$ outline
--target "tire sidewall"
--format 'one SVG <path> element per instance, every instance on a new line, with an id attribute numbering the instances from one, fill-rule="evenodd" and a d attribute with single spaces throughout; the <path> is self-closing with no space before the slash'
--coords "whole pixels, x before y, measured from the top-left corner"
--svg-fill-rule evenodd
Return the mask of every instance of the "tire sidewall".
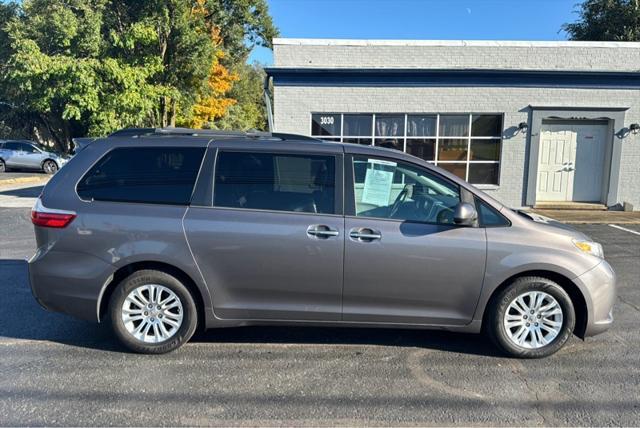
<path id="1" fill-rule="evenodd" d="M 490 328 L 489 332 L 492 338 L 501 349 L 511 356 L 523 358 L 541 358 L 551 355 L 559 350 L 565 344 L 572 334 L 575 326 L 575 311 L 570 297 L 565 290 L 553 281 L 543 278 L 534 278 L 528 277 L 519 279 L 499 294 L 493 306 Z M 551 343 L 539 349 L 527 349 L 514 344 L 508 336 L 503 320 L 508 307 L 517 296 L 530 291 L 539 291 L 544 292 L 554 297 L 563 311 L 563 324 L 559 333 Z"/>
<path id="2" fill-rule="evenodd" d="M 176 349 L 189 340 L 196 330 L 198 316 L 194 300 L 188 289 L 176 278 L 166 273 L 152 270 L 144 270 L 133 273 L 122 281 L 114 291 L 110 299 L 109 308 L 110 320 L 114 333 L 121 343 L 134 352 L 153 354 L 162 354 Z M 127 331 L 122 320 L 121 311 L 125 299 L 133 289 L 146 284 L 157 284 L 168 288 L 179 297 L 183 310 L 183 320 L 178 332 L 165 341 L 158 343 L 147 343 L 139 341 Z"/>
<path id="3" fill-rule="evenodd" d="M 5 172 L 7 171 L 6 164 L 3 159 L 0 159 L 0 172 Z"/>

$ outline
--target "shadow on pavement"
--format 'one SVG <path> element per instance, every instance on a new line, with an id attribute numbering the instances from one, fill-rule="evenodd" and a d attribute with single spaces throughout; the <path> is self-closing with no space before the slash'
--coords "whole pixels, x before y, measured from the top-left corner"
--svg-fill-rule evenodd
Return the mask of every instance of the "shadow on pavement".
<path id="1" fill-rule="evenodd" d="M 44 186 L 39 184 L 38 186 L 28 187 L 17 189 L 10 190 L 0 191 L 0 195 L 3 196 L 24 197 L 29 198 L 34 198 L 38 197 L 41 193 Z"/>
<path id="2" fill-rule="evenodd" d="M 449 352 L 488 356 L 500 356 L 496 350 L 484 336 L 478 335 L 419 330 L 355 328 L 311 327 L 264 327 L 257 326 L 208 330 L 195 335 L 191 342 L 209 343 L 260 344 L 280 344 L 371 345 L 425 348 Z M 33 297 L 29 287 L 27 262 L 23 260 L 0 260 L 0 271 L 5 279 L 0 284 L 0 292 L 3 297 L 0 301 L 0 337 L 15 339 L 48 341 L 107 351 L 121 351 L 125 350 L 115 340 L 107 324 L 97 324 L 75 319 L 65 315 L 48 312 L 40 307 Z"/>
<path id="3" fill-rule="evenodd" d="M 300 344 L 327 345 L 368 345 L 409 347 L 430 349 L 442 351 L 491 357 L 503 357 L 484 335 L 467 334 L 428 330 L 385 328 L 378 328 L 302 327 L 278 326 L 256 326 L 221 329 L 213 329 L 198 333 L 192 338 L 191 342 L 222 343 Z"/>
<path id="4" fill-rule="evenodd" d="M 75 319 L 64 315 L 49 312 L 40 307 L 32 295 L 29 285 L 27 261 L 11 259 L 9 260 L 0 260 L 0 271 L 2 275 L 0 282 L 0 311 L 3 315 L 0 319 L 0 340 L 13 339 L 47 341 L 97 349 L 119 351 L 121 349 L 112 337 L 110 332 L 106 326 Z"/>

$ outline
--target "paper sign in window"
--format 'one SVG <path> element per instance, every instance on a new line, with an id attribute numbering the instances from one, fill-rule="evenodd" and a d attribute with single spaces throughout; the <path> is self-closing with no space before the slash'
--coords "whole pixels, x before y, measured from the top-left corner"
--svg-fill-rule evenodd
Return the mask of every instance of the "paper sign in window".
<path id="1" fill-rule="evenodd" d="M 364 187 L 362 195 L 362 202 L 378 206 L 387 206 L 390 198 L 396 163 L 382 160 L 373 159 L 369 159 L 368 164 L 372 166 L 367 169 L 365 177 Z"/>

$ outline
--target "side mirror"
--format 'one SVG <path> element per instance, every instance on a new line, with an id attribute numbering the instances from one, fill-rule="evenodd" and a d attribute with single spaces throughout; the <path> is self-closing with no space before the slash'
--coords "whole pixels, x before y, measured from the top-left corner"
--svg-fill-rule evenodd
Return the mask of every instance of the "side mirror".
<path id="1" fill-rule="evenodd" d="M 455 208 L 454 213 L 454 223 L 458 225 L 465 226 L 473 226 L 477 223 L 478 214 L 475 208 L 472 204 L 464 202 L 460 202 Z"/>

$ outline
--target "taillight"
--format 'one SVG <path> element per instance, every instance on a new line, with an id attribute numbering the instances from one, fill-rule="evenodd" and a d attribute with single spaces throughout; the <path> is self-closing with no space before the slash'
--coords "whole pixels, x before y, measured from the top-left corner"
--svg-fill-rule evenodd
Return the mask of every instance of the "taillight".
<path id="1" fill-rule="evenodd" d="M 37 226 L 53 228 L 64 228 L 70 224 L 75 219 L 76 215 L 74 212 L 47 208 L 42 203 L 40 198 L 38 198 L 36 203 L 31 212 L 31 219 L 33 224 Z"/>

